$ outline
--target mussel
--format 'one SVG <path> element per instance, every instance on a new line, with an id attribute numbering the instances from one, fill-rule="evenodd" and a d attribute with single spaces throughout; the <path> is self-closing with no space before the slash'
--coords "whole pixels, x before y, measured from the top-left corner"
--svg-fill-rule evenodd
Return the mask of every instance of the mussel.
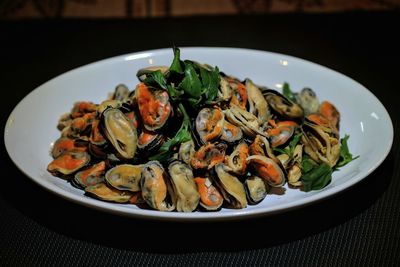
<path id="1" fill-rule="evenodd" d="M 164 169 L 161 164 L 157 161 L 150 161 L 144 165 L 141 174 L 141 182 L 142 196 L 145 201 L 151 208 L 162 211 L 171 211 L 175 209 L 176 205 L 176 197 L 170 182 L 167 177 Z"/>
<path id="2" fill-rule="evenodd" d="M 255 155 L 251 155 L 253 156 L 249 156 L 247 160 L 251 163 L 254 168 L 254 172 L 260 177 L 267 181 L 269 185 L 274 187 L 278 187 L 282 186 L 285 182 L 285 175 L 280 166 L 273 160 L 265 156 Z"/>
<path id="3" fill-rule="evenodd" d="M 98 183 L 98 184 L 91 186 L 89 186 L 85 188 L 85 192 L 89 195 L 94 196 L 94 197 L 105 201 L 121 203 L 125 203 L 129 202 L 133 195 L 131 192 L 125 191 L 121 191 L 114 188 L 112 188 L 108 186 L 104 183 Z"/>
<path id="4" fill-rule="evenodd" d="M 159 129 L 163 127 L 172 113 L 172 107 L 169 101 L 169 96 L 167 92 L 163 90 L 152 88 L 147 86 L 143 83 L 140 83 L 135 90 L 140 114 L 145 128 L 150 131 L 154 131 Z"/>
<path id="5" fill-rule="evenodd" d="M 178 161 L 174 161 L 169 165 L 168 170 L 173 186 L 175 190 L 176 198 L 176 210 L 179 212 L 190 212 L 196 209 L 199 203 L 200 197 L 194 180 L 193 173 L 189 166 L 186 164 Z"/>
<path id="6" fill-rule="evenodd" d="M 178 159 L 182 161 L 189 165 L 190 165 L 191 159 L 193 158 L 196 151 L 195 150 L 195 146 L 193 140 L 191 140 L 180 144 L 179 150 L 178 154 L 179 152 Z"/>
<path id="7" fill-rule="evenodd" d="M 82 117 L 84 114 L 89 113 L 96 112 L 97 108 L 97 105 L 91 102 L 88 102 L 83 101 L 79 102 L 76 102 L 73 107 L 70 113 L 71 118 L 75 118 Z"/>
<path id="8" fill-rule="evenodd" d="M 225 120 L 224 123 L 221 136 L 220 139 L 229 143 L 234 143 L 238 141 L 243 138 L 243 133 L 240 127 L 234 125 Z"/>
<path id="9" fill-rule="evenodd" d="M 138 138 L 138 143 L 137 145 L 139 149 L 143 150 L 147 153 L 148 153 L 155 150 L 156 149 L 162 144 L 164 140 L 164 136 L 161 134 L 155 132 L 151 132 L 146 130 L 143 130 L 140 134 Z"/>
<path id="10" fill-rule="evenodd" d="M 306 121 L 303 123 L 302 130 L 303 130 L 302 141 L 305 145 L 304 150 L 313 160 L 320 163 L 324 162 L 333 167 L 337 162 L 339 158 L 340 154 L 340 148 L 341 144 L 334 130 L 331 129 L 331 128 L 318 125 Z"/>
<path id="11" fill-rule="evenodd" d="M 197 150 L 193 156 L 191 160 L 191 164 L 192 168 L 197 169 L 212 169 L 215 165 L 224 161 L 225 153 L 227 146 L 226 144 L 222 143 L 209 143 L 205 145 L 204 145 Z"/>
<path id="12" fill-rule="evenodd" d="M 85 143 L 86 142 L 79 142 L 75 139 L 65 138 L 67 137 L 61 137 L 54 143 L 52 149 L 51 153 L 53 158 L 57 158 L 58 157 L 62 154 L 66 152 L 75 151 L 85 152 L 88 149 Z"/>
<path id="13" fill-rule="evenodd" d="M 266 132 L 265 134 L 261 129 L 261 124 L 257 117 L 249 112 L 240 108 L 239 106 L 235 105 L 230 105 L 232 106 L 228 109 L 223 111 L 227 120 L 234 125 L 238 126 L 242 129 L 244 133 L 251 137 L 253 137 L 258 134 L 266 136 Z"/>
<path id="14" fill-rule="evenodd" d="M 217 210 L 222 206 L 223 202 L 223 197 L 216 187 L 212 184 L 211 180 L 207 177 L 203 178 L 204 177 L 197 177 L 193 179 L 196 183 L 200 198 L 200 206 L 206 210 L 211 211 Z"/>
<path id="15" fill-rule="evenodd" d="M 123 84 L 118 84 L 120 85 L 117 85 L 111 99 L 113 100 L 122 101 L 120 102 L 125 102 L 129 97 L 130 92 L 127 86 Z"/>
<path id="16" fill-rule="evenodd" d="M 225 165 L 221 163 L 215 166 L 216 177 L 215 178 L 219 187 L 224 198 L 229 204 L 232 208 L 236 208 L 238 209 L 247 207 L 247 203 L 246 193 L 243 185 L 238 178 L 234 176 L 229 173 L 230 168 Z"/>
<path id="17" fill-rule="evenodd" d="M 304 88 L 296 95 L 296 99 L 297 103 L 301 106 L 304 112 L 304 115 L 307 116 L 310 114 L 317 113 L 320 104 L 318 98 L 315 93 L 311 88 Z"/>
<path id="18" fill-rule="evenodd" d="M 274 123 L 276 122 L 270 120 L 270 128 L 266 130 L 269 137 L 270 143 L 272 147 L 275 147 L 283 145 L 293 136 L 295 130 L 298 125 L 298 124 L 292 121 L 281 121 L 277 123 Z"/>
<path id="19" fill-rule="evenodd" d="M 303 114 L 303 109 L 297 104 L 289 100 L 284 96 L 278 92 L 274 90 L 268 90 L 262 91 L 265 98 L 272 110 L 276 112 L 278 114 L 286 118 L 293 119 L 299 119 L 303 117 L 304 113 Z"/>
<path id="20" fill-rule="evenodd" d="M 105 179 L 107 183 L 116 189 L 121 190 L 125 190 L 129 191 L 134 192 L 140 191 L 140 182 L 142 169 L 142 165 L 121 164 L 114 167 L 108 170 L 105 175 Z"/>
<path id="21" fill-rule="evenodd" d="M 265 181 L 265 180 L 257 176 L 253 175 L 246 179 L 244 183 L 247 197 L 249 203 L 252 204 L 256 204 L 263 200 L 266 196 L 268 191 L 268 186 Z"/>
<path id="22" fill-rule="evenodd" d="M 249 112 L 257 116 L 257 117 L 261 123 L 262 124 L 267 122 L 270 118 L 270 114 L 268 104 L 264 97 L 263 96 L 261 91 L 250 79 L 246 79 L 246 88 L 248 96 L 248 100 L 250 108 L 249 107 Z"/>
<path id="23" fill-rule="evenodd" d="M 169 67 L 165 66 L 152 66 L 140 69 L 139 69 L 136 75 L 141 82 L 142 80 L 142 82 L 147 78 L 148 74 L 152 73 L 156 71 L 161 71 L 162 74 L 165 74 L 169 69 Z"/>
<path id="24" fill-rule="evenodd" d="M 203 144 L 210 142 L 218 138 L 222 134 L 224 123 L 224 115 L 219 108 L 203 108 L 198 114 L 195 122 L 196 130 Z"/>
<path id="25" fill-rule="evenodd" d="M 228 158 L 227 162 L 232 171 L 233 172 L 239 175 L 243 175 L 246 173 L 247 167 L 247 158 L 249 155 L 249 149 L 248 145 L 244 142 L 240 142 L 235 148 L 231 154 Z"/>
<path id="26" fill-rule="evenodd" d="M 134 156 L 136 151 L 138 138 L 136 129 L 124 114 L 118 109 L 108 108 L 102 114 L 103 126 L 103 130 L 107 138 L 116 150 L 121 157 L 125 159 L 132 159 Z"/>
<path id="27" fill-rule="evenodd" d="M 319 114 L 320 114 L 328 120 L 333 127 L 335 129 L 339 129 L 340 115 L 339 111 L 337 109 L 333 104 L 328 101 L 323 101 L 319 107 Z"/>
<path id="28" fill-rule="evenodd" d="M 103 161 L 100 162 L 89 167 L 84 170 L 77 172 L 74 177 L 74 182 L 80 186 L 84 188 L 89 186 L 93 186 L 99 183 L 104 182 L 104 174 L 106 166 L 105 162 Z"/>
<path id="29" fill-rule="evenodd" d="M 68 175 L 73 173 L 77 171 L 87 165 L 90 161 L 90 156 L 87 152 L 75 151 L 70 151 L 60 155 L 60 156 L 56 158 L 51 162 L 48 165 L 47 170 L 54 175 L 58 175 L 59 174 L 64 175 Z"/>

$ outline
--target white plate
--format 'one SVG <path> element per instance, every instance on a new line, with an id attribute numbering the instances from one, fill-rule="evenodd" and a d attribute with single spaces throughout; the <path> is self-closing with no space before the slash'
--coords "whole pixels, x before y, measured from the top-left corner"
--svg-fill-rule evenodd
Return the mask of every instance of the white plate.
<path id="1" fill-rule="evenodd" d="M 173 56 L 172 49 L 164 49 L 142 52 L 115 57 L 87 65 L 68 72 L 49 81 L 35 89 L 18 104 L 10 115 L 5 128 L 5 145 L 10 156 L 16 165 L 31 179 L 45 188 L 69 200 L 94 208 L 114 213 L 137 217 L 173 220 L 211 220 L 232 219 L 270 214 L 284 211 L 320 200 L 348 188 L 364 178 L 380 165 L 390 151 L 393 139 L 393 127 L 389 116 L 384 107 L 374 95 L 359 83 L 339 73 L 322 66 L 297 58 L 286 55 L 253 50 L 232 48 L 195 48 L 181 48 L 181 58 L 194 60 L 218 66 L 220 70 L 242 79 L 248 77 L 258 84 L 280 89 L 283 82 L 289 82 L 293 90 L 297 91 L 304 87 L 311 87 L 317 94 L 320 100 L 328 100 L 334 103 L 341 113 L 341 135 L 350 134 L 349 146 L 352 153 L 361 157 L 333 174 L 332 182 L 322 190 L 305 193 L 299 190 L 289 189 L 282 195 L 268 195 L 262 203 L 239 210 L 227 209 L 212 213 L 202 212 L 185 213 L 167 212 L 140 209 L 134 205 L 108 203 L 84 196 L 83 191 L 73 187 L 65 181 L 49 174 L 46 170 L 48 163 L 52 160 L 49 154 L 50 145 L 61 135 L 56 127 L 60 115 L 70 110 L 74 102 L 82 100 L 92 101 L 98 103 L 105 99 L 118 83 L 123 83 L 133 88 L 138 82 L 135 76 L 138 69 L 151 65 L 170 65 Z M 374 142 L 376 135 L 380 137 L 380 142 Z"/>

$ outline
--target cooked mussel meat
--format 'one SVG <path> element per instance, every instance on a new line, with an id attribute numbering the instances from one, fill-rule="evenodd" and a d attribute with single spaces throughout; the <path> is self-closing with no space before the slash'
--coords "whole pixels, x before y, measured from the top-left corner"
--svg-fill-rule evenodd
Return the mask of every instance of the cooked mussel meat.
<path id="1" fill-rule="evenodd" d="M 285 175 L 280 166 L 273 160 L 272 159 L 265 156 L 255 155 L 253 155 L 248 157 L 248 161 L 250 162 L 254 169 L 254 171 L 257 175 L 258 176 L 264 179 L 269 185 L 274 187 L 278 187 L 282 186 L 285 182 Z"/>
<path id="2" fill-rule="evenodd" d="M 196 184 L 194 180 L 193 173 L 189 166 L 186 164 L 178 161 L 174 161 L 169 165 L 168 170 L 175 192 L 176 196 L 176 210 L 179 212 L 190 212 L 196 209 L 199 203 L 200 196 L 197 190 Z"/>
<path id="3" fill-rule="evenodd" d="M 62 137 L 58 139 L 57 140 L 53 145 L 51 153 L 53 158 L 57 158 L 58 157 L 62 154 L 66 152 L 74 151 L 78 151 L 83 152 L 87 151 L 87 147 L 85 142 L 80 142 L 77 140 L 64 137 Z"/>
<path id="4" fill-rule="evenodd" d="M 47 170 L 54 175 L 68 175 L 73 173 L 77 171 L 87 165 L 90 161 L 90 156 L 87 152 L 77 151 L 70 151 L 60 155 L 60 156 L 56 158 L 51 162 L 47 165 Z"/>
<path id="5" fill-rule="evenodd" d="M 229 143 L 234 143 L 242 139 L 243 135 L 243 133 L 240 127 L 234 125 L 225 120 L 224 123 L 221 136 L 220 139 Z"/>
<path id="6" fill-rule="evenodd" d="M 203 178 L 204 177 L 197 177 L 193 179 L 196 183 L 200 198 L 200 206 L 206 210 L 212 211 L 213 210 L 217 210 L 222 206 L 223 202 L 223 197 L 216 187 L 212 184 L 211 180 L 207 177 Z"/>
<path id="7" fill-rule="evenodd" d="M 198 114 L 195 122 L 196 130 L 203 144 L 210 142 L 218 138 L 222 134 L 224 123 L 224 115 L 219 108 L 203 108 Z"/>
<path id="8" fill-rule="evenodd" d="M 107 138 L 116 150 L 121 157 L 125 159 L 132 159 L 134 156 L 136 151 L 138 138 L 136 129 L 124 114 L 118 109 L 108 108 L 102 113 L 103 125 L 103 130 Z"/>
<path id="9" fill-rule="evenodd" d="M 195 153 L 192 159 L 191 160 L 191 164 L 192 168 L 197 169 L 212 169 L 215 165 L 224 161 L 226 148 L 227 148 L 227 145 L 223 143 L 208 143 L 208 144 L 201 146 Z"/>
<path id="10" fill-rule="evenodd" d="M 95 185 L 99 183 L 104 182 L 104 176 L 106 165 L 104 161 L 102 161 L 89 167 L 83 170 L 76 173 L 74 177 L 74 182 L 80 186 L 84 188 L 86 187 Z"/>
<path id="11" fill-rule="evenodd" d="M 263 200 L 266 196 L 268 191 L 268 186 L 265 181 L 265 180 L 257 176 L 253 175 L 246 179 L 244 183 L 248 201 L 251 204 L 256 204 Z"/>
<path id="12" fill-rule="evenodd" d="M 243 175 L 246 173 L 247 167 L 247 158 L 249 155 L 249 149 L 248 145 L 244 142 L 242 142 L 237 145 L 233 151 L 229 156 L 227 162 L 232 171 L 233 172 L 239 175 Z"/>
<path id="13" fill-rule="evenodd" d="M 263 96 L 261 91 L 250 79 L 246 79 L 246 88 L 248 96 L 248 100 L 250 108 L 249 107 L 249 112 L 253 114 L 258 118 L 261 123 L 262 124 L 267 122 L 270 118 L 269 108 L 267 102 Z"/>
<path id="14" fill-rule="evenodd" d="M 178 159 L 182 161 L 189 165 L 190 165 L 191 160 L 193 157 L 196 151 L 195 150 L 195 146 L 193 140 L 190 140 L 180 144 Z"/>
<path id="15" fill-rule="evenodd" d="M 246 193 L 243 185 L 238 178 L 229 173 L 230 168 L 225 165 L 221 163 L 215 166 L 216 177 L 215 178 L 223 196 L 225 200 L 229 203 L 230 207 L 239 209 L 247 207 L 247 202 Z"/>
<path id="16" fill-rule="evenodd" d="M 144 83 L 140 83 L 137 87 L 135 91 L 138 104 L 139 111 L 145 128 L 150 131 L 154 131 L 159 129 L 163 127 L 166 123 L 172 112 L 172 107 L 169 101 L 169 96 L 167 91 L 162 90 L 146 86 Z"/>
<path id="17" fill-rule="evenodd" d="M 304 88 L 296 95 L 296 99 L 297 103 L 301 106 L 304 112 L 304 115 L 307 116 L 310 114 L 317 113 L 320 104 L 318 98 L 315 93 L 311 88 Z"/>
<path id="18" fill-rule="evenodd" d="M 94 196 L 94 197 L 105 201 L 121 203 L 128 203 L 132 197 L 134 195 L 130 192 L 126 191 L 121 191 L 106 185 L 105 183 L 98 183 L 98 184 L 91 186 L 89 186 L 85 188 L 85 192 L 89 195 Z"/>
<path id="19" fill-rule="evenodd" d="M 114 167 L 108 170 L 105 175 L 105 179 L 107 183 L 116 189 L 121 190 L 125 190 L 129 191 L 134 192 L 140 191 L 140 182 L 142 169 L 142 165 L 121 164 Z"/>
<path id="20" fill-rule="evenodd" d="M 150 161 L 144 165 L 141 174 L 141 182 L 142 196 L 145 201 L 151 208 L 162 211 L 171 211 L 175 209 L 175 205 L 176 199 L 175 194 L 169 180 L 168 179 L 164 169 L 161 164 L 157 161 Z"/>

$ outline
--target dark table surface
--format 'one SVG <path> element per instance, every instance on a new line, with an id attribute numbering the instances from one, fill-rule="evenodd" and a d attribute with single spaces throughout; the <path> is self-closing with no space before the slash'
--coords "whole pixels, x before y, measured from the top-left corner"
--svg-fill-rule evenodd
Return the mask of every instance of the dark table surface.
<path id="1" fill-rule="evenodd" d="M 237 264 L 242 265 L 311 265 L 315 266 L 344 264 L 394 265 L 400 261 L 400 222 L 399 95 L 399 56 L 400 44 L 398 36 L 400 21 L 399 12 L 371 13 L 355 13 L 320 15 L 293 15 L 204 17 L 172 19 L 114 20 L 76 20 L 16 21 L 0 22 L 0 70 L 2 99 L 1 104 L 1 132 L 3 133 L 7 117 L 17 103 L 34 88 L 54 77 L 76 67 L 108 57 L 138 51 L 173 46 L 222 46 L 250 48 L 283 53 L 303 58 L 321 64 L 350 76 L 371 90 L 385 106 L 393 121 L 395 137 L 391 152 L 381 166 L 364 180 L 347 190 L 321 202 L 282 214 L 250 220 L 215 223 L 178 223 L 158 222 L 126 218 L 100 212 L 66 201 L 41 188 L 20 172 L 13 164 L 5 150 L 2 137 L 0 201 L 0 265 L 118 265 L 139 264 L 186 265 L 190 264 L 207 265 Z M 370 142 L 380 142 L 378 136 Z M 355 100 L 353 105 L 363 105 Z"/>

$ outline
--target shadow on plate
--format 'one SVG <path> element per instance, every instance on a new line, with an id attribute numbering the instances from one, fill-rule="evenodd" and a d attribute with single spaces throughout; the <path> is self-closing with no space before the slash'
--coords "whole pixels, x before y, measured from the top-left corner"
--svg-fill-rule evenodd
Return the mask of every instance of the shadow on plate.
<path id="1" fill-rule="evenodd" d="M 324 231 L 341 224 L 360 214 L 376 202 L 389 186 L 394 168 L 394 156 L 391 152 L 384 162 L 373 173 L 356 185 L 332 197 L 314 204 L 280 214 L 253 219 L 234 221 L 199 223 L 162 222 L 128 218 L 101 212 L 72 203 L 56 196 L 33 183 L 18 170 L 6 155 L 1 156 L 7 174 L 14 173 L 13 177 L 0 187 L 0 193 L 5 200 L 25 215 L 31 218 L 41 225 L 57 233 L 80 240 L 111 247 L 135 251 L 165 253 L 174 253 L 208 251 L 232 251 L 254 249 L 268 247 L 304 238 Z M 7 190 L 10 188 L 18 188 L 19 194 L 14 194 L 15 190 Z"/>

